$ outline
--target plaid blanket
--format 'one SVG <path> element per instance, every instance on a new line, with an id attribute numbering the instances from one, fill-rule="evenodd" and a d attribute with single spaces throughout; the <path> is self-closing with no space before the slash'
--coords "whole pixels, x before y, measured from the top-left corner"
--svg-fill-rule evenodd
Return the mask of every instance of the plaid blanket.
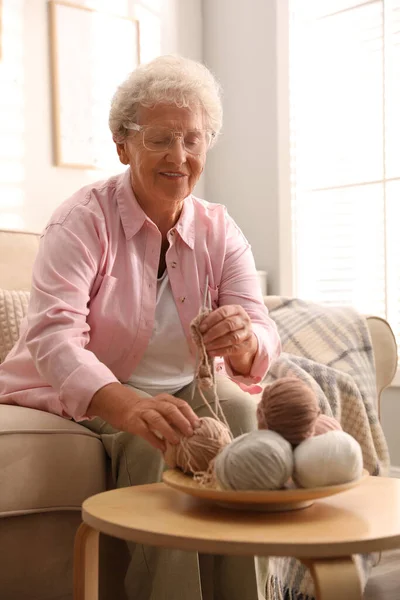
<path id="1" fill-rule="evenodd" d="M 318 397 L 321 411 L 338 419 L 344 430 L 353 436 L 361 445 L 365 468 L 373 475 L 386 475 L 389 468 L 389 457 L 387 445 L 378 418 L 376 408 L 377 398 L 373 350 L 366 320 L 352 308 L 324 306 L 297 299 L 271 296 L 266 298 L 266 304 L 278 328 L 282 341 L 283 353 L 271 366 L 264 383 L 271 383 L 278 378 L 289 376 L 298 377 L 314 389 Z M 270 573 L 267 588 L 267 600 L 313 600 L 314 588 L 310 572 L 296 559 L 272 557 L 270 561 Z M 364 586 L 375 558 L 372 554 L 354 557 Z"/>

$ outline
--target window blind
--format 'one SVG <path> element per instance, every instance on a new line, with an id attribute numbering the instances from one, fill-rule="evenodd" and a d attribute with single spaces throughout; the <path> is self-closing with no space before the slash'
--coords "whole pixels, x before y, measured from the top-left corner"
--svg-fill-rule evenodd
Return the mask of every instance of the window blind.
<path id="1" fill-rule="evenodd" d="M 361 2 L 345 0 L 290 0 L 290 126 L 292 213 L 295 256 L 295 289 L 298 296 L 329 304 L 349 304 L 366 313 L 379 315 L 388 319 L 400 344 L 400 0 L 372 0 Z"/>

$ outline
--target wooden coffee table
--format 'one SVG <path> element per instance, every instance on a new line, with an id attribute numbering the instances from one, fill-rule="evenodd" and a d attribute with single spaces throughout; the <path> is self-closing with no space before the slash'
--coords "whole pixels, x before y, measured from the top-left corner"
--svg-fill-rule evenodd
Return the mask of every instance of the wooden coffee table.
<path id="1" fill-rule="evenodd" d="M 161 483 L 113 490 L 93 496 L 84 502 L 82 512 L 83 522 L 76 534 L 74 564 L 74 600 L 98 600 L 98 554 L 99 532 L 138 543 L 192 551 L 207 554 L 278 556 L 296 557 L 310 568 L 315 583 L 317 600 L 362 600 L 361 587 L 352 554 L 389 550 L 400 547 L 400 479 L 369 477 L 357 487 L 339 495 L 316 501 L 314 505 L 303 510 L 275 513 L 245 512 L 231 510 L 205 503 L 172 489 Z"/>

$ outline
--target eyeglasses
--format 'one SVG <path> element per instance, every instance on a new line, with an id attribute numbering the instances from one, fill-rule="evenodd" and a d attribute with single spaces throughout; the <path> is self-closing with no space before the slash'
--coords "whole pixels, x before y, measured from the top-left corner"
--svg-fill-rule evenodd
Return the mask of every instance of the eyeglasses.
<path id="1" fill-rule="evenodd" d="M 168 150 L 171 146 L 176 138 L 181 139 L 185 151 L 193 155 L 200 155 L 206 153 L 210 147 L 212 141 L 215 136 L 214 132 L 207 130 L 193 130 L 184 132 L 172 130 L 166 127 L 158 126 L 140 126 L 136 124 L 125 125 L 126 129 L 133 130 L 141 133 L 143 145 L 148 151 L 161 152 Z"/>

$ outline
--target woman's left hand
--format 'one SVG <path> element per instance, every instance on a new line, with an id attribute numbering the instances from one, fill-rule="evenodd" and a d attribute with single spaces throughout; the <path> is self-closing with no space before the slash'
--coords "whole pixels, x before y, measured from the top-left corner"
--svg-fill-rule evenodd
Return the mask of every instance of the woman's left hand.
<path id="1" fill-rule="evenodd" d="M 257 338 L 252 330 L 252 324 L 250 318 L 247 313 L 241 305 L 224 305 L 214 310 L 205 317 L 200 325 L 200 329 L 207 352 L 212 358 L 217 356 L 229 358 L 236 362 L 234 358 L 246 357 L 252 360 L 257 350 L 258 346 Z"/>

